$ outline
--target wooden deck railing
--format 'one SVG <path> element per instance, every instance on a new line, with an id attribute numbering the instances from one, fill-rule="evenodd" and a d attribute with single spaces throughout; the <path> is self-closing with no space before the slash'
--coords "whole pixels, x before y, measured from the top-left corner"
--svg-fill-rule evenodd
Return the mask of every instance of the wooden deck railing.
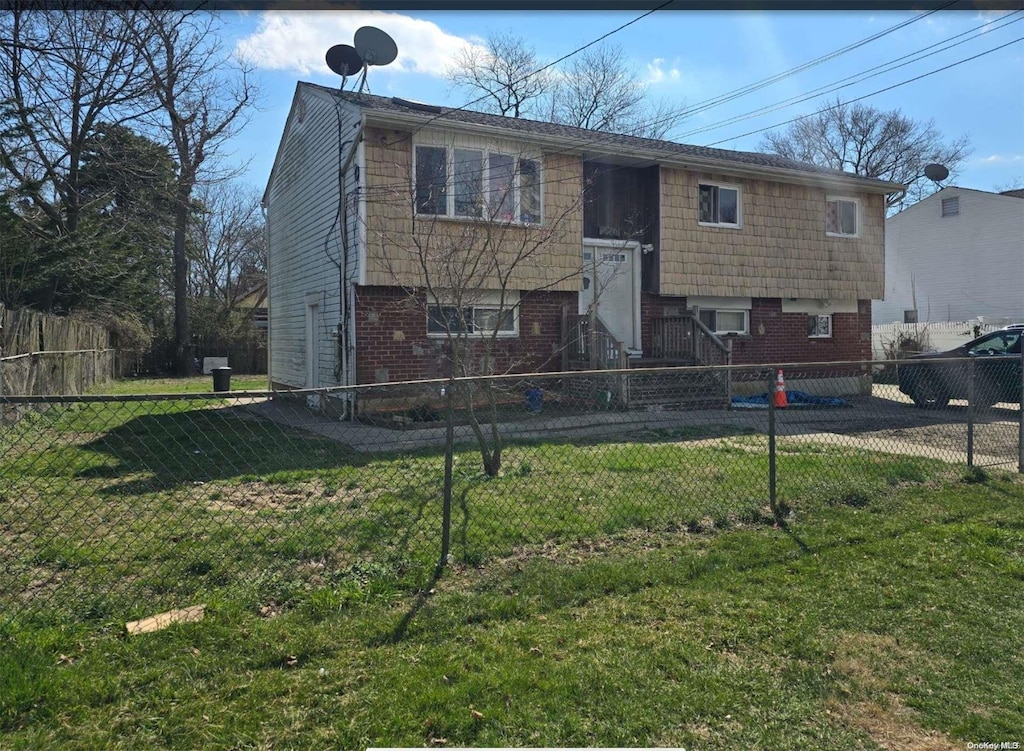
<path id="1" fill-rule="evenodd" d="M 595 318 L 596 325 L 591 328 L 590 315 L 570 314 L 566 310 L 563 314 L 563 369 L 568 370 L 583 367 L 590 369 L 605 369 L 626 368 L 628 364 L 628 355 L 625 347 L 605 326 L 599 318 Z"/>
<path id="2" fill-rule="evenodd" d="M 696 365 L 725 365 L 731 363 L 731 348 L 728 342 L 724 341 L 708 328 L 694 315 L 652 318 L 651 357 L 663 359 L 682 359 L 691 360 Z"/>

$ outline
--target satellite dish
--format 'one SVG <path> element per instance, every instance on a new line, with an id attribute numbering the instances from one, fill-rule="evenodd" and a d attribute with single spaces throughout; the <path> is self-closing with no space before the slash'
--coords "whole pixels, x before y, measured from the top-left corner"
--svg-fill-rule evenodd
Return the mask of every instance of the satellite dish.
<path id="1" fill-rule="evenodd" d="M 944 165 L 936 163 L 925 165 L 924 174 L 926 177 L 934 182 L 940 182 L 949 176 L 949 170 Z"/>
<path id="2" fill-rule="evenodd" d="M 368 65 L 386 66 L 396 59 L 398 52 L 397 46 L 393 39 L 385 32 L 375 27 L 367 26 L 360 28 L 355 32 L 354 39 L 355 50 Z"/>
<path id="3" fill-rule="evenodd" d="M 343 77 L 351 76 L 359 72 L 364 66 L 364 61 L 354 47 L 342 44 L 332 46 L 325 55 L 327 65 L 333 72 Z"/>

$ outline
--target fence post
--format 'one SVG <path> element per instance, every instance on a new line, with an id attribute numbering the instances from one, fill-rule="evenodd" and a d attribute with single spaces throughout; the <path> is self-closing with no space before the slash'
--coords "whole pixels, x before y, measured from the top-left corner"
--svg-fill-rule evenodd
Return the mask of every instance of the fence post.
<path id="1" fill-rule="evenodd" d="M 968 403 L 967 426 L 967 466 L 972 469 L 974 465 L 974 433 L 975 413 L 976 391 L 976 375 L 975 360 L 972 358 L 969 363 L 968 372 Z"/>
<path id="2" fill-rule="evenodd" d="M 726 340 L 727 351 L 726 349 L 726 366 L 727 364 L 726 377 L 727 405 L 727 410 L 732 410 L 732 339 L 730 338 Z"/>
<path id="3" fill-rule="evenodd" d="M 1019 397 L 1020 402 L 1018 434 L 1018 472 L 1024 474 L 1024 335 L 1021 336 L 1021 360 L 1020 364 L 1021 376 L 1020 392 Z"/>
<path id="4" fill-rule="evenodd" d="M 769 434 L 768 438 L 769 464 L 769 500 L 771 510 L 777 521 L 782 522 L 777 504 L 776 467 L 776 411 L 773 392 L 774 384 L 772 376 L 776 369 L 769 370 L 768 387 L 768 428 Z"/>
<path id="5" fill-rule="evenodd" d="M 446 427 L 444 469 L 441 542 L 441 550 L 437 568 L 438 573 L 447 565 L 450 547 L 451 512 L 453 489 L 453 457 L 454 435 L 454 396 L 453 391 L 454 383 L 450 378 L 444 389 L 444 394 L 446 398 Z"/>

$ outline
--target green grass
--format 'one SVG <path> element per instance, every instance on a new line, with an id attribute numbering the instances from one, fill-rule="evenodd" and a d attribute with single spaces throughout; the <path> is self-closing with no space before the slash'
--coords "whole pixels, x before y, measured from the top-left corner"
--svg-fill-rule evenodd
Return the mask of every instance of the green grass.
<path id="1" fill-rule="evenodd" d="M 208 393 L 212 391 L 212 376 L 203 375 L 183 378 L 125 378 L 96 386 L 89 393 L 120 395 L 151 394 Z M 264 391 L 268 389 L 268 381 L 265 375 L 233 375 L 231 379 L 231 391 Z"/>
<path id="2" fill-rule="evenodd" d="M 947 733 L 960 748 L 968 741 L 1011 738 L 1024 723 L 1020 593 L 1024 575 L 1024 485 L 1010 475 L 966 471 L 937 461 L 779 440 L 779 495 L 788 523 L 779 529 L 768 509 L 764 438 L 710 427 L 641 434 L 610 443 L 533 442 L 507 447 L 502 476 L 486 479 L 471 446 L 456 451 L 451 568 L 435 583 L 443 460 L 437 451 L 371 455 L 266 422 L 216 399 L 71 405 L 28 417 L 0 436 L 0 607 L 0 748 L 360 748 L 370 745 L 612 746 L 665 745 L 705 748 L 873 748 L 898 731 L 923 743 Z M 199 601 L 208 604 L 205 621 L 142 637 L 123 637 L 124 621 Z"/>

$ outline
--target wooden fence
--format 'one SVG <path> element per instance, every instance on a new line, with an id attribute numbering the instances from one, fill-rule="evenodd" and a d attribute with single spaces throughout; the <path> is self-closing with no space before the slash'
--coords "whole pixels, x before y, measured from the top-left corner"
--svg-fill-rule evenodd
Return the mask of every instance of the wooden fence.
<path id="1" fill-rule="evenodd" d="M 45 314 L 25 309 L 9 310 L 0 304 L 0 395 L 51 395 L 80 394 L 96 384 L 111 380 L 116 374 L 116 351 L 110 347 L 110 333 L 102 326 L 77 319 Z"/>

